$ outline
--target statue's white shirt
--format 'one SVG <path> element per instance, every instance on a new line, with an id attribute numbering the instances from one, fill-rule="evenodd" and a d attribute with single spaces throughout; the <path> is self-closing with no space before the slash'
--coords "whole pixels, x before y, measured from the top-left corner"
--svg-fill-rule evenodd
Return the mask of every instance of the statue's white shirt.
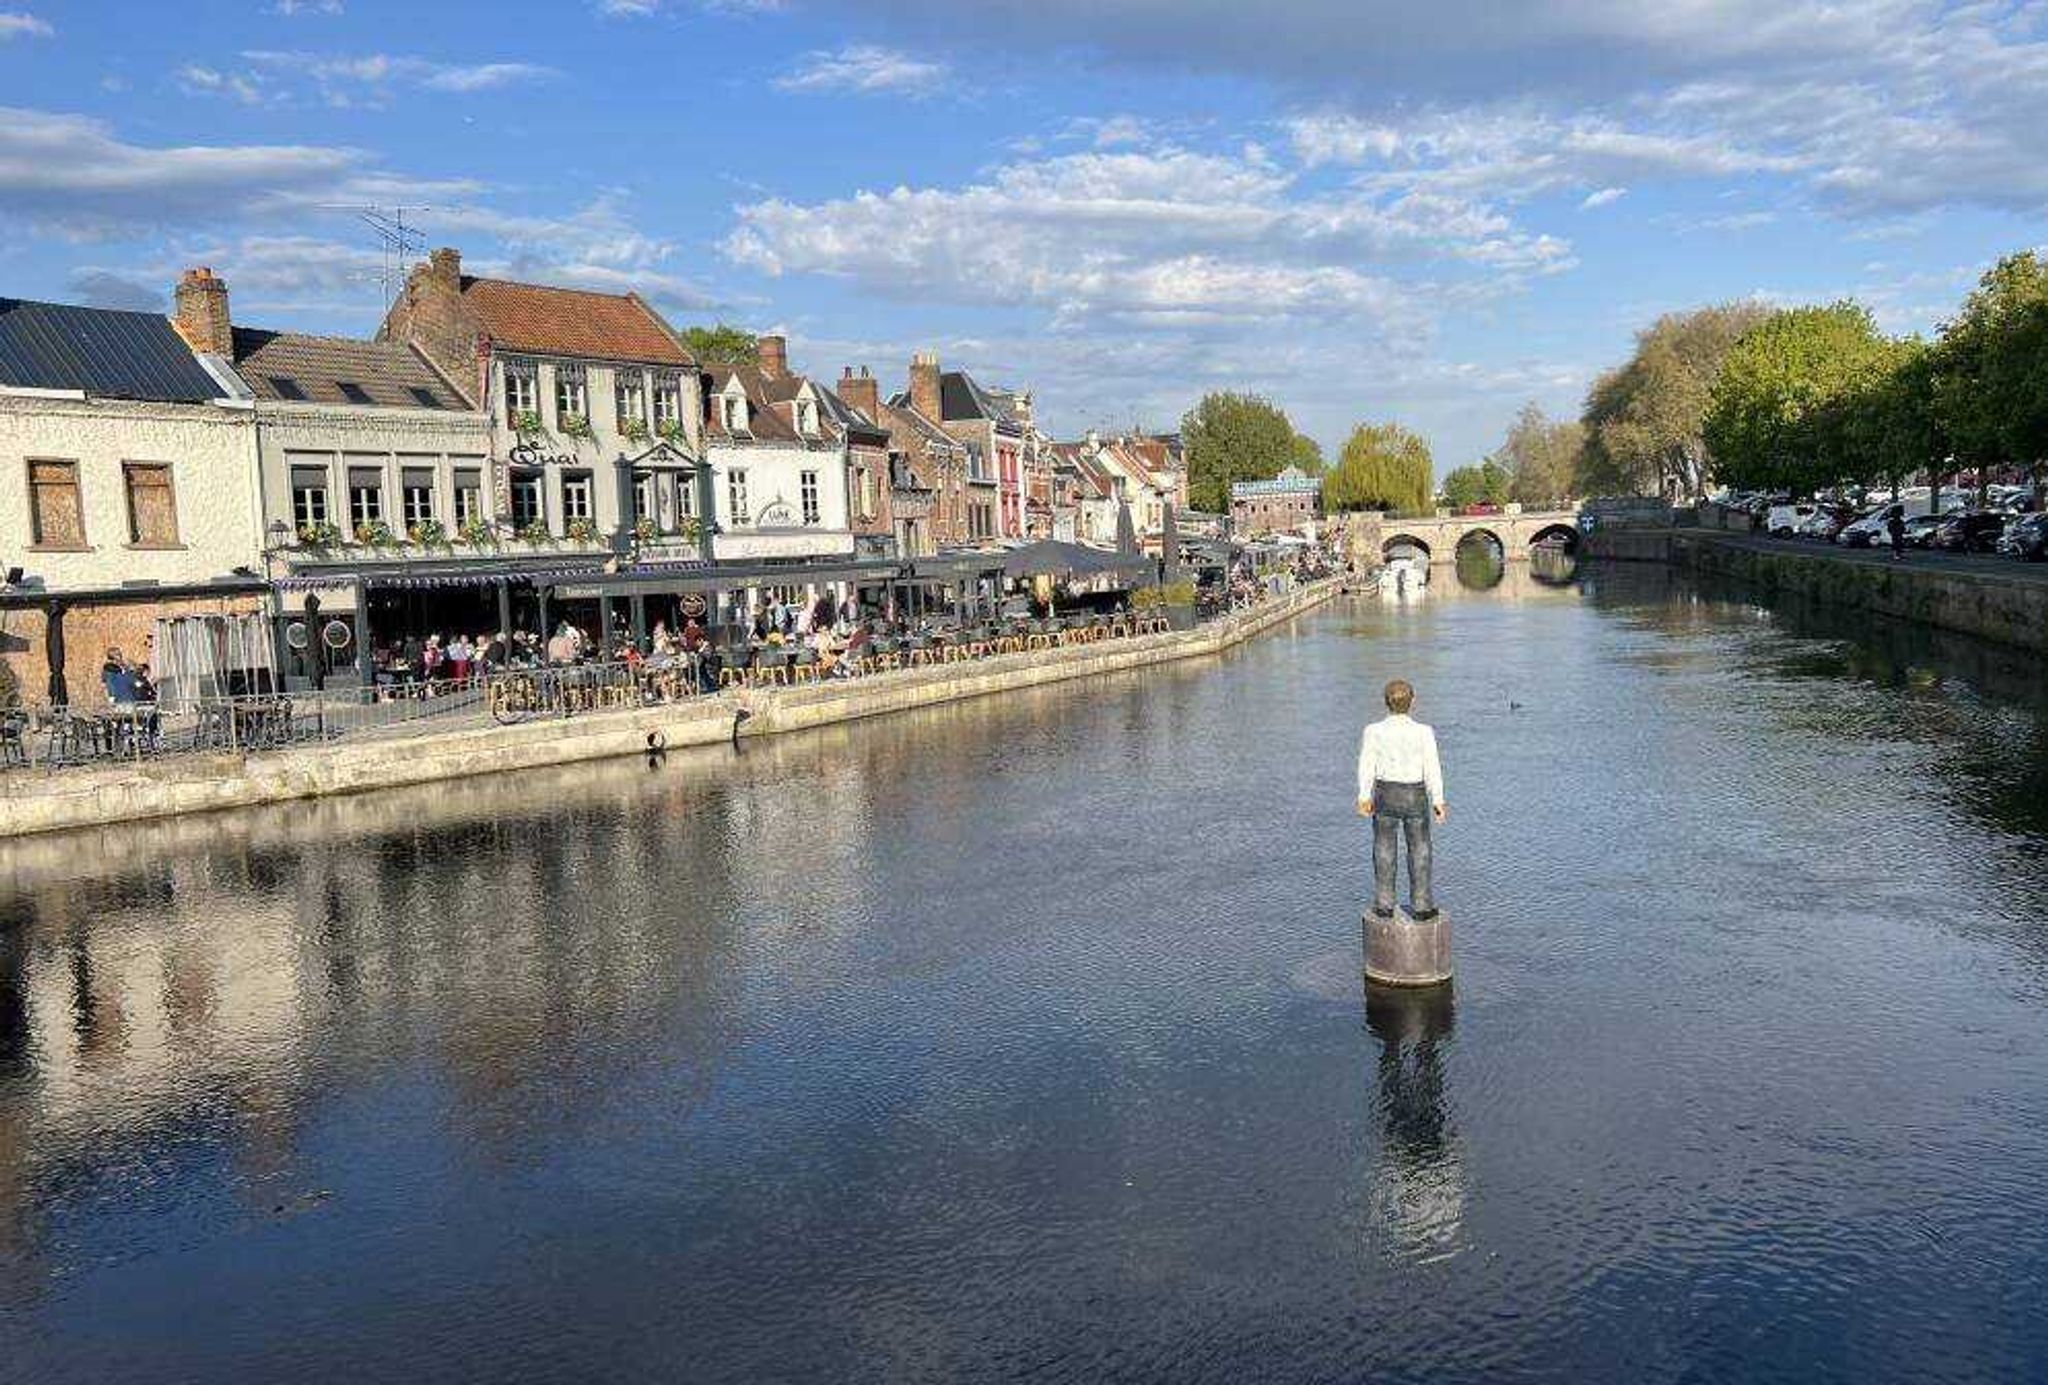
<path id="1" fill-rule="evenodd" d="M 1433 728 L 1404 714 L 1393 714 L 1364 728 L 1359 759 L 1359 800 L 1370 800 L 1375 781 L 1425 785 L 1432 806 L 1444 804 L 1442 775 Z"/>

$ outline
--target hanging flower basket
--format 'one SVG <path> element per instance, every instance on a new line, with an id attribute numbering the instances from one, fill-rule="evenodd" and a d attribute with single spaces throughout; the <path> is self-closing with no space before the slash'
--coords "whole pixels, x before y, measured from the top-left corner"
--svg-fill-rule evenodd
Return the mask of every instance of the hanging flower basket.
<path id="1" fill-rule="evenodd" d="M 622 420 L 619 426 L 620 435 L 631 442 L 645 442 L 649 436 L 648 425 L 641 419 L 629 417 Z"/>
<path id="2" fill-rule="evenodd" d="M 514 428 L 521 438 L 532 438 L 540 436 L 544 432 L 539 412 L 529 410 L 519 412 L 514 419 Z"/>
<path id="3" fill-rule="evenodd" d="M 359 542 L 368 546 L 380 548 L 394 546 L 397 542 L 397 536 L 389 524 L 381 520 L 373 520 L 366 523 L 359 528 L 356 536 Z"/>
<path id="4" fill-rule="evenodd" d="M 437 519 L 429 518 L 415 523 L 412 527 L 410 533 L 411 540 L 416 544 L 429 547 L 444 546 L 447 541 L 447 534 L 444 526 Z"/>
<path id="5" fill-rule="evenodd" d="M 680 419 L 670 419 L 661 423 L 657 429 L 658 436 L 674 445 L 680 446 L 686 443 L 687 435 Z"/>
<path id="6" fill-rule="evenodd" d="M 313 548 L 330 549 L 339 545 L 342 540 L 341 530 L 330 521 L 318 521 L 303 525 L 297 530 L 300 543 Z"/>
<path id="7" fill-rule="evenodd" d="M 632 531 L 634 538 L 641 543 L 649 542 L 659 537 L 660 529 L 656 521 L 650 516 L 642 515 L 635 519 Z"/>
<path id="8" fill-rule="evenodd" d="M 540 545 L 550 543 L 553 537 L 544 519 L 537 518 L 518 528 L 517 534 L 520 539 L 531 544 Z"/>
<path id="9" fill-rule="evenodd" d="M 599 535 L 597 527 L 593 521 L 580 518 L 570 521 L 567 527 L 566 534 L 570 540 L 581 543 L 591 543 L 597 541 Z"/>
<path id="10" fill-rule="evenodd" d="M 593 436 L 593 431 L 587 418 L 582 415 L 573 413 L 563 413 L 558 420 L 561 433 L 568 437 L 581 440 L 590 440 Z"/>
<path id="11" fill-rule="evenodd" d="M 458 537 L 464 544 L 479 548 L 487 546 L 493 542 L 494 534 L 493 527 L 489 521 L 479 516 L 468 519 L 459 528 Z"/>

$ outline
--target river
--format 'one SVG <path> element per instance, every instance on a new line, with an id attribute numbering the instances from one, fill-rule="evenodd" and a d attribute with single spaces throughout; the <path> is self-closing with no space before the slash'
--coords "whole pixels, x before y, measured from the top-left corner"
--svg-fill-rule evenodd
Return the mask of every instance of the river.
<path id="1" fill-rule="evenodd" d="M 719 749 L 0 845 L 0 1380 L 626 1381 L 2017 1380 L 2048 1377 L 2048 701 L 2038 660 L 1898 627 L 1762 606 L 1646 568 L 1608 568 L 1553 586 L 1517 566 L 1501 581 L 1443 570 L 1421 601 L 1344 600 L 1219 658 Z M 1458 976 L 1450 993 L 1366 995 L 1358 974 L 1366 831 L 1352 810 L 1356 732 L 1392 675 L 1411 678 L 1443 744 L 1453 817 L 1437 838 L 1441 897 L 1455 922 Z"/>

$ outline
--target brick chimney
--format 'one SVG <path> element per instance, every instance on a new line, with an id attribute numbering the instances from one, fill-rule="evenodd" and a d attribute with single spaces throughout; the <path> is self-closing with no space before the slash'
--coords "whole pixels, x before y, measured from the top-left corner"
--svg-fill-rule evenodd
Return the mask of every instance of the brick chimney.
<path id="1" fill-rule="evenodd" d="M 776 379 L 788 374 L 787 342 L 784 336 L 777 334 L 759 336 L 757 340 L 757 364 L 765 378 Z"/>
<path id="2" fill-rule="evenodd" d="M 836 390 L 842 400 L 877 423 L 881 422 L 878 382 L 864 365 L 856 375 L 852 367 L 846 368 Z"/>
<path id="3" fill-rule="evenodd" d="M 913 407 L 932 422 L 943 422 L 939 359 L 935 353 L 914 353 L 910 368 L 910 396 Z"/>
<path id="4" fill-rule="evenodd" d="M 209 353 L 232 359 L 233 349 L 228 287 L 208 266 L 187 269 L 175 288 L 173 325 L 194 352 Z"/>
<path id="5" fill-rule="evenodd" d="M 415 265 L 379 333 L 381 339 L 408 341 L 416 346 L 444 371 L 456 380 L 475 379 L 478 373 L 479 335 L 462 296 L 461 252 L 449 246 L 433 250 L 426 263 Z"/>

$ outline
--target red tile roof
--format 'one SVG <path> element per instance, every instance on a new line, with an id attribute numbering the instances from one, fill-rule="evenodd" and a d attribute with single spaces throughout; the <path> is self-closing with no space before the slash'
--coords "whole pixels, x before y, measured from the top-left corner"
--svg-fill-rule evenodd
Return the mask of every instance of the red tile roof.
<path id="1" fill-rule="evenodd" d="M 651 308 L 635 294 L 622 295 L 463 276 L 463 294 L 480 328 L 499 346 L 512 350 L 577 357 L 687 366 L 695 362 Z"/>

